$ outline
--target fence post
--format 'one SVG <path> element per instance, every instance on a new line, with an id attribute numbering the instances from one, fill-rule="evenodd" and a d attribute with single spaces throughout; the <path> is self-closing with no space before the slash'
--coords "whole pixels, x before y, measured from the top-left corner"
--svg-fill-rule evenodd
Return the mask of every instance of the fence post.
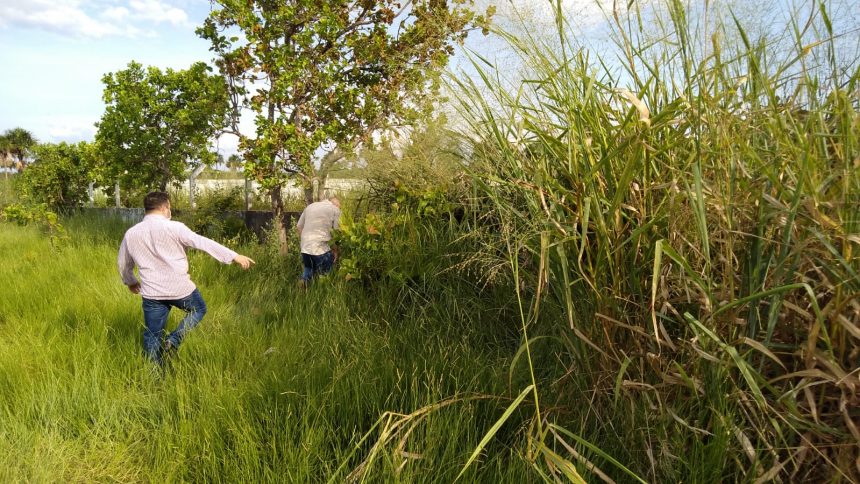
<path id="1" fill-rule="evenodd" d="M 94 207 L 94 182 L 89 182 L 88 187 L 88 205 L 90 208 Z"/>
<path id="2" fill-rule="evenodd" d="M 120 192 L 120 185 L 118 179 L 115 183 L 114 192 L 115 190 L 115 205 L 116 209 L 121 207 Z"/>
<path id="3" fill-rule="evenodd" d="M 191 209 L 196 209 L 195 195 L 196 179 L 199 175 L 205 168 L 205 164 L 199 164 L 192 170 L 189 176 L 189 199 Z"/>
<path id="4" fill-rule="evenodd" d="M 250 178 L 245 177 L 244 190 L 245 210 L 249 212 L 251 205 L 250 199 L 251 183 Z"/>
<path id="5" fill-rule="evenodd" d="M 189 177 L 189 204 L 192 209 L 196 208 L 196 204 L 194 195 L 195 187 L 195 179 L 193 173 Z"/>
<path id="6" fill-rule="evenodd" d="M 311 182 L 312 184 L 313 199 L 316 203 L 316 201 L 320 201 L 322 196 L 321 189 L 320 181 L 318 177 L 314 177 Z"/>

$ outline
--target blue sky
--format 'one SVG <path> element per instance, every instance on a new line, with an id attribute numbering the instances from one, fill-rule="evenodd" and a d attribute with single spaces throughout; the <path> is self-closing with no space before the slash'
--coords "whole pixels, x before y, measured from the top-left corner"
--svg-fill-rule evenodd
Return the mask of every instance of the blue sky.
<path id="1" fill-rule="evenodd" d="M 100 119 L 104 109 L 101 78 L 104 74 L 122 69 L 132 60 L 162 68 L 185 68 L 195 61 L 211 61 L 207 43 L 195 35 L 194 30 L 208 15 L 210 8 L 209 0 L 0 0 L 0 65 L 4 66 L 0 80 L 0 132 L 16 127 L 22 127 L 32 132 L 40 141 L 48 142 L 92 140 L 95 133 L 94 123 Z M 529 16 L 549 19 L 548 1 L 501 0 L 499 10 L 501 19 L 514 8 L 525 9 Z M 469 45 L 485 54 L 498 48 L 476 34 Z M 224 137 L 216 147 L 227 155 L 235 150 L 236 138 Z M 479 6 L 485 8 L 490 0 L 478 0 Z M 253 126 L 245 126 L 243 130 L 251 131 Z M 569 5 L 578 0 L 564 0 Z"/>
<path id="2" fill-rule="evenodd" d="M 211 61 L 207 43 L 195 35 L 194 30 L 210 12 L 209 0 L 0 0 L 0 109 L 0 132 L 16 127 L 28 129 L 42 142 L 91 140 L 104 109 L 101 78 L 104 74 L 122 69 L 132 60 L 162 68 L 185 68 L 195 61 Z M 475 0 L 480 9 L 492 2 L 498 4 L 497 22 L 515 24 L 516 11 L 529 19 L 527 27 L 533 34 L 552 35 L 553 29 L 548 0 Z M 563 6 L 579 40 L 599 30 L 606 18 L 596 4 L 612 5 L 612 0 L 563 0 Z M 787 4 L 807 3 L 812 0 L 710 0 L 712 6 L 742 8 L 746 20 L 758 19 L 764 25 L 770 25 L 785 12 Z M 840 7 L 834 13 L 835 20 L 843 24 L 843 31 L 860 24 L 860 0 L 829 0 Z M 502 50 L 501 43 L 473 34 L 467 45 L 503 65 L 508 54 Z M 222 137 L 217 147 L 225 156 L 235 151 L 236 138 Z M 452 68 L 469 64 L 455 57 Z M 848 39 L 852 47 L 858 47 L 856 33 Z M 661 0 L 636 0 L 644 4 Z M 243 126 L 244 131 L 251 132 L 254 126 Z M 686 0 L 698 5 L 705 0 Z M 598 54 L 605 48 L 597 47 Z"/>
<path id="3" fill-rule="evenodd" d="M 68 141 L 91 140 L 95 132 L 94 122 L 98 121 L 104 109 L 101 78 L 106 73 L 122 69 L 132 60 L 159 67 L 185 68 L 195 61 L 209 61 L 208 43 L 194 35 L 194 30 L 208 14 L 211 4 L 206 0 L 104 0 L 88 1 L 66 0 L 0 0 L 0 64 L 4 67 L 0 82 L 0 131 L 19 126 L 32 131 L 40 141 Z"/>

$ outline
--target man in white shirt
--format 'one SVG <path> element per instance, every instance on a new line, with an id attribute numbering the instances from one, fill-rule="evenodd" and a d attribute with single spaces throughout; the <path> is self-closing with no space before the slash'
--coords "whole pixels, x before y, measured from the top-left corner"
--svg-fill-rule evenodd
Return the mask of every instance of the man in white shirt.
<path id="1" fill-rule="evenodd" d="M 309 283 L 314 276 L 330 272 L 336 257 L 336 253 L 329 245 L 332 229 L 339 229 L 339 219 L 341 214 L 339 198 L 331 197 L 327 200 L 312 203 L 305 208 L 297 222 L 296 229 L 301 239 L 301 254 L 303 266 L 303 273 L 300 280 L 305 284 Z"/>
<path id="2" fill-rule="evenodd" d="M 143 334 L 144 352 L 155 362 L 161 364 L 164 356 L 175 353 L 186 333 L 196 326 L 206 313 L 206 304 L 189 275 L 186 249 L 190 247 L 204 251 L 223 264 L 237 263 L 246 271 L 254 261 L 192 231 L 182 223 L 171 221 L 171 208 L 168 194 L 163 192 L 150 192 L 144 199 L 145 216 L 143 220 L 128 230 L 123 238 L 118 255 L 118 267 L 123 282 L 133 294 L 141 294 L 145 327 Z M 187 313 L 174 332 L 170 333 L 162 343 L 165 327 L 171 307 L 177 307 Z M 138 267 L 140 281 L 134 275 L 134 266 Z"/>

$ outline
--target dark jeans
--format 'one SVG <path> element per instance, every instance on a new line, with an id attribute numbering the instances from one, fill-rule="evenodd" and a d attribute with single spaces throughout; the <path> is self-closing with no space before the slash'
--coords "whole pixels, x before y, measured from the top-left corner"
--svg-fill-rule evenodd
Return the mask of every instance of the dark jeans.
<path id="1" fill-rule="evenodd" d="M 199 291 L 195 289 L 191 294 L 183 298 L 175 300 L 159 300 L 143 298 L 142 304 L 145 326 L 143 333 L 143 346 L 145 354 L 155 362 L 160 363 L 162 356 L 162 339 L 164 335 L 166 322 L 171 308 L 176 307 L 187 313 L 175 330 L 166 337 L 173 347 L 179 346 L 186 333 L 195 327 L 206 313 L 207 307 Z"/>
<path id="2" fill-rule="evenodd" d="M 325 274 L 331 271 L 332 269 L 334 257 L 332 251 L 329 251 L 320 255 L 311 255 L 304 253 L 301 254 L 303 266 L 303 273 L 300 279 L 306 283 L 319 274 Z"/>

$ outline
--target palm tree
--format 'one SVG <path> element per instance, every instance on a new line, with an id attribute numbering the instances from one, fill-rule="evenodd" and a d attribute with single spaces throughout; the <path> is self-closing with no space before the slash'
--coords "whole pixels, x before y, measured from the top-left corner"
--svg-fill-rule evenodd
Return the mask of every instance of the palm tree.
<path id="1" fill-rule="evenodd" d="M 228 158 L 226 163 L 231 172 L 236 172 L 242 164 L 242 160 L 237 154 L 231 154 Z"/>
<path id="2" fill-rule="evenodd" d="M 2 151 L 6 154 L 11 155 L 16 161 L 16 166 L 20 172 L 25 166 L 27 157 L 31 150 L 37 143 L 35 137 L 28 131 L 20 127 L 8 130 L 2 135 Z"/>
<path id="3" fill-rule="evenodd" d="M 8 169 L 12 166 L 10 142 L 5 135 L 0 135 L 0 168 L 3 168 L 5 177 L 8 179 Z"/>

